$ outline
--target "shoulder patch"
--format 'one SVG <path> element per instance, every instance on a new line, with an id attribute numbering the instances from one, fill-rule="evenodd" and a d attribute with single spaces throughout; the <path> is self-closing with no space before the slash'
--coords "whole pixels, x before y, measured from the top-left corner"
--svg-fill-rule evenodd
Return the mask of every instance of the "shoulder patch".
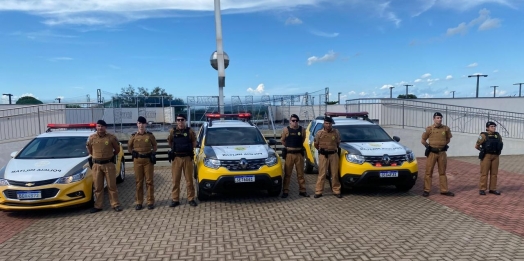
<path id="1" fill-rule="evenodd" d="M 478 139 L 481 140 L 483 138 L 482 135 L 479 135 Z"/>

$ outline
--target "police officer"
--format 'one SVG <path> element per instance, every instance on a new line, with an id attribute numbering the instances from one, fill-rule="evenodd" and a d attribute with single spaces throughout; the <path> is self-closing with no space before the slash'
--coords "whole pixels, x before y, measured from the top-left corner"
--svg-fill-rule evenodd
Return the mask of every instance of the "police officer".
<path id="1" fill-rule="evenodd" d="M 198 206 L 194 199 L 195 195 L 195 190 L 193 180 L 193 170 L 194 168 L 193 163 L 194 149 L 196 146 L 196 136 L 194 132 L 191 128 L 186 126 L 186 116 L 180 113 L 176 118 L 177 123 L 176 127 L 172 128 L 168 137 L 168 143 L 171 149 L 170 156 L 170 160 L 172 160 L 172 179 L 173 183 L 172 196 L 172 201 L 169 207 L 175 207 L 179 205 L 180 184 L 182 173 L 183 171 L 186 182 L 187 196 L 191 206 Z"/>
<path id="2" fill-rule="evenodd" d="M 285 172 L 282 198 L 288 198 L 289 186 L 293 169 L 294 166 L 297 173 L 297 177 L 299 185 L 299 195 L 305 197 L 309 197 L 306 191 L 304 173 L 304 154 L 303 143 L 305 139 L 305 130 L 299 124 L 299 116 L 293 113 L 290 117 L 290 125 L 282 129 L 281 142 L 284 147 L 285 153 Z"/>
<path id="3" fill-rule="evenodd" d="M 323 129 L 318 131 L 314 138 L 314 145 L 319 154 L 319 171 L 314 198 L 318 198 L 321 197 L 324 189 L 324 184 L 328 170 L 331 172 L 332 184 L 332 190 L 335 196 L 342 199 L 341 186 L 339 179 L 339 162 L 338 149 L 341 141 L 339 131 L 332 128 L 333 120 L 331 117 L 324 117 Z"/>
<path id="4" fill-rule="evenodd" d="M 106 181 L 109 193 L 110 203 L 113 209 L 118 212 L 122 210 L 118 198 L 118 193 L 116 183 L 116 173 L 115 160 L 120 151 L 120 145 L 115 135 L 106 132 L 107 123 L 103 120 L 97 120 L 96 133 L 90 135 L 86 144 L 89 153 L 92 158 L 93 165 L 92 166 L 96 200 L 90 212 L 95 213 L 101 211 L 103 207 L 104 191 L 104 179 Z"/>
<path id="5" fill-rule="evenodd" d="M 141 210 L 142 208 L 144 193 L 143 189 L 144 177 L 147 189 L 147 206 L 149 210 L 154 209 L 154 165 L 156 159 L 155 156 L 157 149 L 157 142 L 155 137 L 151 132 L 146 131 L 147 121 L 143 116 L 138 116 L 137 123 L 138 131 L 132 134 L 128 141 L 128 150 L 132 155 L 133 159 L 136 184 L 135 210 Z"/>
<path id="6" fill-rule="evenodd" d="M 503 146 L 502 137 L 496 130 L 496 124 L 489 120 L 486 124 L 486 132 L 481 133 L 476 143 L 475 148 L 480 151 L 479 157 L 481 160 L 480 167 L 481 165 L 481 173 L 479 187 L 479 195 L 486 195 L 488 172 L 490 177 L 489 188 L 489 193 L 499 195 L 502 193 L 497 190 L 497 178 L 499 163 L 499 156 L 501 153 Z"/>
<path id="7" fill-rule="evenodd" d="M 435 112 L 433 116 L 434 124 L 427 127 L 423 133 L 421 142 L 426 148 L 426 155 L 427 159 L 425 173 L 423 197 L 428 197 L 431 189 L 432 177 L 434 167 L 437 162 L 438 168 L 440 184 L 440 194 L 447 196 L 454 196 L 454 193 L 450 192 L 448 188 L 446 173 L 447 159 L 447 153 L 448 145 L 452 136 L 450 129 L 448 126 L 442 124 L 442 114 L 439 112 Z"/>

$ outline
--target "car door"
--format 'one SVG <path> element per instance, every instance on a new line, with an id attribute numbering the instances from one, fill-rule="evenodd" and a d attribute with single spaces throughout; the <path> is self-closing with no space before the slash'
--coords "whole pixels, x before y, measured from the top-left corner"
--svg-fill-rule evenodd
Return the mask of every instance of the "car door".
<path id="1" fill-rule="evenodd" d="M 314 146 L 314 138 L 317 132 L 323 128 L 323 123 L 317 123 L 314 127 L 310 137 L 311 145 L 310 143 L 312 154 L 313 152 L 315 164 L 316 165 L 318 166 L 318 152 L 316 148 Z"/>

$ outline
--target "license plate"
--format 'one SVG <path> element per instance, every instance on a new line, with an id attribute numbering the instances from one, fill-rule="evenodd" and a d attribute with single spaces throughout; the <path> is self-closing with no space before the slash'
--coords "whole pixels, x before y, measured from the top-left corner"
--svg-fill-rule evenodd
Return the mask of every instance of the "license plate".
<path id="1" fill-rule="evenodd" d="M 17 198 L 20 199 L 40 199 L 42 198 L 41 193 L 41 191 L 18 191 L 17 194 Z"/>
<path id="2" fill-rule="evenodd" d="M 398 176 L 398 171 L 381 171 L 380 174 L 380 178 L 399 177 Z"/>
<path id="3" fill-rule="evenodd" d="M 255 177 L 253 176 L 239 176 L 235 177 L 235 183 L 240 183 L 251 182 L 255 182 Z"/>

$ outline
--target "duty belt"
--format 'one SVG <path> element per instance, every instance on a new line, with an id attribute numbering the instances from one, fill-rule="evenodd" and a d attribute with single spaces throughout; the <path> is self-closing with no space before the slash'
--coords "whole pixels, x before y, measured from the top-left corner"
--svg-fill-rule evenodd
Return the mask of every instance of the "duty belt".
<path id="1" fill-rule="evenodd" d="M 443 148 L 437 148 L 431 147 L 431 152 L 438 153 L 438 152 L 447 151 Z"/>
<path id="2" fill-rule="evenodd" d="M 191 153 L 176 153 L 175 151 L 174 156 L 175 157 L 184 157 L 191 156 Z"/>
<path id="3" fill-rule="evenodd" d="M 287 149 L 287 153 L 289 154 L 293 154 L 302 153 L 302 149 L 295 150 L 291 150 Z"/>
<path id="4" fill-rule="evenodd" d="M 326 150 L 322 153 L 319 151 L 320 154 L 324 155 L 328 155 L 337 153 L 337 151 L 326 151 Z"/>
<path id="5" fill-rule="evenodd" d="M 152 155 L 149 153 L 147 154 L 138 154 L 138 158 L 148 158 Z"/>
<path id="6" fill-rule="evenodd" d="M 93 159 L 93 162 L 97 164 L 106 164 L 111 162 L 111 160 L 101 160 Z"/>

